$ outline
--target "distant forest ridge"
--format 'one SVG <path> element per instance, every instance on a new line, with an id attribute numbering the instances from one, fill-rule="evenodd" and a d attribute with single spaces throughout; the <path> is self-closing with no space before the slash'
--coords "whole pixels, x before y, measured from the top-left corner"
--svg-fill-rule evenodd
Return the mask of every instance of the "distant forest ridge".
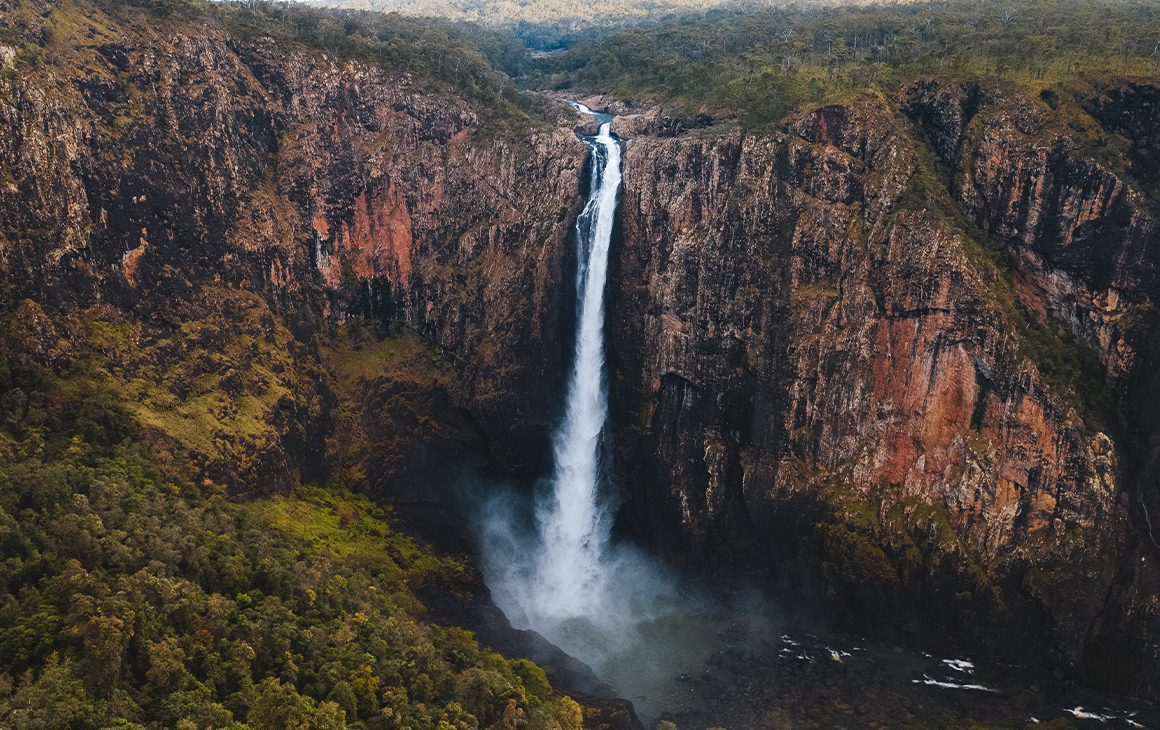
<path id="1" fill-rule="evenodd" d="M 105 6 L 138 5 L 160 15 L 202 21 L 215 20 L 236 36 L 270 38 L 280 43 L 301 43 L 344 57 L 385 64 L 458 88 L 496 117 L 516 123 L 526 115 L 542 122 L 554 116 L 551 105 L 517 90 L 567 90 L 678 104 L 689 110 L 732 116 L 749 125 L 775 122 L 798 105 L 845 101 L 894 81 L 934 74 L 966 78 L 987 78 L 1041 86 L 1081 80 L 1086 83 L 1108 75 L 1152 83 L 1160 79 L 1160 0 L 939 0 L 899 3 L 832 2 L 770 3 L 747 0 L 611 0 L 585 5 L 566 0 L 357 0 L 209 2 L 205 0 L 104 0 Z"/>
<path id="2" fill-rule="evenodd" d="M 683 25 L 724 21 L 738 23 L 744 17 L 763 14 L 822 17 L 834 23 L 853 16 L 865 23 L 896 20 L 900 37 L 931 30 L 932 24 L 945 31 L 944 42 L 962 41 L 999 28 L 1032 40 L 1035 49 L 1062 44 L 1113 45 L 1115 52 L 1160 57 L 1160 2 L 1153 0 L 1020 0 L 873 2 L 866 0 L 818 0 L 798 2 L 751 0 L 602 0 L 592 3 L 569 0 L 307 0 L 306 5 L 437 18 L 478 23 L 487 27 L 514 31 L 532 49 L 549 51 L 564 48 L 626 28 L 676 23 Z M 1076 31 L 1085 36 L 1077 40 Z"/>
<path id="3" fill-rule="evenodd" d="M 931 74 L 1002 80 L 1038 86 L 1091 81 L 1111 75 L 1155 83 L 1160 72 L 1160 3 L 1150 0 L 1028 0 L 952 1 L 860 6 L 796 4 L 747 11 L 733 4 L 671 22 L 642 24 L 571 44 L 565 53 L 537 60 L 525 84 L 537 88 L 572 89 L 680 102 L 689 109 L 733 113 L 749 125 L 776 122 L 797 105 L 844 101 L 900 80 Z M 523 38 L 528 29 L 516 29 Z"/>
<path id="4" fill-rule="evenodd" d="M 709 6 L 713 0 L 614 0 L 581 7 L 570 0 L 542 0 L 521 5 L 501 0 L 428 0 L 390 0 L 407 12 L 388 12 L 387 0 L 330 0 L 335 3 L 375 3 L 373 11 L 302 2 L 208 2 L 204 0 L 105 0 L 106 5 L 136 4 L 163 16 L 221 23 L 234 36 L 270 38 L 284 44 L 301 43 L 343 57 L 385 64 L 440 84 L 450 84 L 479 105 L 496 130 L 519 130 L 528 121 L 550 127 L 560 110 L 540 96 L 520 91 L 566 90 L 578 94 L 602 94 L 735 119 L 748 128 L 778 123 L 801 106 L 848 102 L 918 76 L 937 75 L 1058 87 L 1051 94 L 1070 94 L 1061 85 L 1089 85 L 1112 75 L 1132 82 L 1160 82 L 1160 0 L 938 0 L 903 3 L 762 3 L 740 0 Z M 523 18 L 532 12 L 549 20 L 534 23 Z M 428 11 L 445 17 L 419 17 Z"/>
<path id="5" fill-rule="evenodd" d="M 638 21 L 662 19 L 673 15 L 704 11 L 726 5 L 738 5 L 730 0 L 601 0 L 591 3 L 574 0 L 306 0 L 309 5 L 379 12 L 397 12 L 407 15 L 475 22 L 491 27 L 510 27 L 520 25 L 562 25 L 577 30 L 583 27 L 630 23 Z M 769 6 L 769 3 L 745 3 L 752 9 Z"/>

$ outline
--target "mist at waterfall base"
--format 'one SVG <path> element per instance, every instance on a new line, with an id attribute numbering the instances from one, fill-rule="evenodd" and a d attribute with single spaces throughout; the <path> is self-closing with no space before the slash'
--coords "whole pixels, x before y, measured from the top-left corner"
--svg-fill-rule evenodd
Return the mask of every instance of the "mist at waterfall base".
<path id="1" fill-rule="evenodd" d="M 571 605 L 551 590 L 552 583 L 539 575 L 542 544 L 539 528 L 524 512 L 522 525 L 512 518 L 512 499 L 497 496 L 488 504 L 483 540 L 483 571 L 494 601 L 516 628 L 531 629 L 591 667 L 600 679 L 607 682 L 619 696 L 632 700 L 641 718 L 653 718 L 687 709 L 701 698 L 690 696 L 688 687 L 678 680 L 684 676 L 701 676 L 707 660 L 723 646 L 718 636 L 719 624 L 705 607 L 713 604 L 683 582 L 660 561 L 629 543 L 606 545 L 590 591 Z"/>
<path id="2" fill-rule="evenodd" d="M 612 229 L 620 181 L 620 146 L 604 121 L 597 136 L 584 139 L 592 149 L 590 198 L 577 223 L 577 324 L 573 367 L 569 380 L 565 418 L 553 438 L 554 474 L 538 495 L 533 516 L 521 512 L 508 496 L 493 500 L 485 511 L 482 540 L 484 575 L 495 602 L 516 628 L 531 628 L 588 665 L 620 695 L 635 701 L 639 713 L 648 716 L 685 708 L 671 678 L 698 670 L 718 646 L 715 628 L 689 611 L 689 597 L 662 563 L 632 546 L 610 543 L 613 502 L 603 487 L 602 446 L 607 414 L 607 396 L 604 369 L 604 294 Z"/>

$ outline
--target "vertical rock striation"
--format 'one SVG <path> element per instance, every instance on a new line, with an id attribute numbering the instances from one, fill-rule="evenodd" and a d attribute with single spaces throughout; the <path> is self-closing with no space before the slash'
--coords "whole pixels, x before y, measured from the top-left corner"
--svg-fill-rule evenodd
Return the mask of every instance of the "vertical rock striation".
<path id="1" fill-rule="evenodd" d="M 1127 83 L 1032 92 L 1005 84 L 922 79 L 887 97 L 799 112 L 778 132 L 748 133 L 702 116 L 676 120 L 649 109 L 613 124 L 629 140 L 607 309 L 616 472 L 625 479 L 623 522 L 684 564 L 764 571 L 778 588 L 851 624 L 944 639 L 1014 661 L 1044 655 L 1066 670 L 1141 696 L 1160 697 L 1160 491 L 1160 325 L 1157 318 L 1156 87 Z M 571 324 L 568 235 L 580 201 L 585 148 L 570 128 L 495 117 L 494 110 L 403 72 L 123 9 L 0 1 L 0 260 L 6 285 L 2 344 L 7 361 L 97 383 L 130 404 L 162 464 L 240 489 L 274 489 L 335 475 L 391 498 L 429 498 L 432 472 L 469 456 L 526 479 L 545 473 L 551 420 L 559 414 L 564 333 Z M 1031 337 L 1071 338 L 1095 351 L 1105 405 L 1093 412 L 1077 379 L 1068 386 L 1032 348 Z M 397 337 L 365 337 L 366 321 Z"/>
<path id="2" fill-rule="evenodd" d="M 133 330 L 125 345 L 134 350 L 112 375 L 117 382 L 213 379 L 236 370 L 256 405 L 240 417 L 225 402 L 206 413 L 208 439 L 191 439 L 164 420 L 173 405 L 141 399 L 137 412 L 166 449 L 187 450 L 214 478 L 266 488 L 289 485 L 303 462 L 306 478 L 317 478 L 345 445 L 326 444 L 335 390 L 325 363 L 331 328 L 359 316 L 421 335 L 458 374 L 441 383 L 444 419 L 459 424 L 429 465 L 442 466 L 455 453 L 479 452 L 492 463 L 526 476 L 542 471 L 550 404 L 557 398 L 561 327 L 567 323 L 559 292 L 585 148 L 570 130 L 494 119 L 495 112 L 397 70 L 329 58 L 318 51 L 281 49 L 268 39 L 239 39 L 212 25 L 182 25 L 124 7 L 111 16 L 92 5 L 55 6 L 42 14 L 13 3 L 5 42 L 37 45 L 47 24 L 57 28 L 38 70 L 18 68 L 6 53 L 0 105 L 0 250 L 14 301 L 29 298 L 71 320 L 72 338 L 84 340 L 82 321 L 112 321 Z M 274 355 L 222 363 L 217 356 L 237 332 L 293 359 L 277 365 Z M 222 291 L 251 293 L 265 318 L 252 329 L 236 330 Z M 375 488 L 414 495 L 405 474 L 369 474 Z M 359 396 L 388 410 L 405 401 L 372 386 Z M 379 439 L 404 451 L 424 446 L 409 433 Z M 243 468 L 241 453 L 267 452 L 266 466 Z M 195 410 L 186 388 L 177 389 L 180 406 Z M 213 318 L 216 336 L 195 324 Z M 198 362 L 187 362 L 192 351 L 211 353 Z"/>
<path id="3" fill-rule="evenodd" d="M 931 121 L 965 98 L 982 98 L 986 102 L 955 141 L 940 151 L 961 176 L 955 193 L 966 213 L 989 232 L 992 240 L 1012 255 L 1021 302 L 1098 353 L 1101 370 L 1123 401 L 1120 423 L 1111 423 L 1115 453 L 1121 463 L 1122 500 L 1133 525 L 1124 550 L 1113 558 L 1119 573 L 1085 639 L 1085 658 L 1092 674 L 1148 697 L 1160 694 L 1160 613 L 1155 596 L 1160 586 L 1160 548 L 1151 517 L 1160 511 L 1160 454 L 1155 445 L 1160 426 L 1154 405 L 1160 389 L 1154 303 L 1160 292 L 1160 236 L 1155 161 L 1160 150 L 1154 122 L 1160 99 L 1156 87 L 1129 82 L 1092 84 L 1065 91 L 1044 90 L 1037 98 L 1019 89 L 996 84 L 983 91 L 944 81 L 914 86 L 906 111 L 933 136 Z"/>
<path id="4" fill-rule="evenodd" d="M 754 136 L 732 131 L 632 140 L 626 153 L 623 243 L 612 308 L 621 471 L 631 475 L 626 518 L 646 524 L 648 537 L 674 556 L 701 565 L 777 566 L 778 585 L 813 596 L 831 616 L 863 626 L 887 623 L 900 632 L 945 632 L 946 637 L 1012 660 L 1045 653 L 1070 670 L 1099 674 L 1100 643 L 1119 630 L 1106 620 L 1140 536 L 1130 506 L 1133 490 L 1121 434 L 1085 427 L 1066 394 L 1052 391 L 1028 357 L 1003 302 L 1003 280 L 943 191 L 928 189 L 919 134 L 886 100 L 817 109 L 797 115 L 782 133 Z M 972 164 L 957 195 L 971 218 L 1043 257 L 1104 240 L 1090 221 L 1117 220 L 1124 238 L 1100 293 L 1086 299 L 1056 282 L 1057 300 L 1029 295 L 1036 280 L 1019 266 L 1020 295 L 1066 321 L 1085 320 L 1075 334 L 1096 344 L 1112 342 L 1107 325 L 1091 317 L 1116 281 L 1143 277 L 1156 243 L 1147 212 L 1120 213 L 1136 199 L 1096 162 L 1080 157 L 1060 163 L 1029 140 L 1019 163 L 1009 161 L 1020 140 L 1035 131 L 980 131 L 984 119 L 1022 119 L 1016 111 L 997 111 L 983 90 L 922 82 L 912 89 L 907 110 L 943 156 L 959 151 Z M 1127 344 L 1102 347 L 1109 373 L 1123 372 Z M 1140 634 L 1134 662 L 1155 651 L 1156 637 Z M 1133 676 L 1141 693 L 1152 693 L 1139 663 L 1118 676 Z M 1152 617 L 1155 609 L 1137 592 L 1132 609 Z M 994 147 L 966 149 L 966 140 L 994 138 Z M 1039 216 L 1040 228 L 1027 228 L 1018 216 Z M 1034 172 L 1063 164 L 1047 181 Z"/>

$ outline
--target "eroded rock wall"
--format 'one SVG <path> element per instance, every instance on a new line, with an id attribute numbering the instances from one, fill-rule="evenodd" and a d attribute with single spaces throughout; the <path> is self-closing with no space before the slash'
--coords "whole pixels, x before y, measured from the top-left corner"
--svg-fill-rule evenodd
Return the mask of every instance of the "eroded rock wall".
<path id="1" fill-rule="evenodd" d="M 1107 640 L 1125 627 L 1108 618 L 1108 598 L 1127 589 L 1138 643 L 1129 668 L 1116 672 L 1147 695 L 1149 656 L 1155 656 L 1155 604 L 1122 571 L 1134 571 L 1140 524 L 1133 510 L 1135 462 L 1120 431 L 1109 433 L 1081 421 L 1068 397 L 1046 385 L 1002 306 L 1002 276 L 947 208 L 948 193 L 918 189 L 923 133 L 888 100 L 818 109 L 797 115 L 781 134 L 754 136 L 719 129 L 665 139 L 643 135 L 627 142 L 618 291 L 612 304 L 619 461 L 633 495 L 623 514 L 670 554 L 693 564 L 773 568 L 780 588 L 849 623 L 918 634 L 944 631 L 947 638 L 1011 659 L 1044 653 L 1068 670 L 1096 676 L 1108 666 Z M 1097 346 L 1112 377 L 1124 371 L 1127 345 L 1090 314 L 1106 304 L 1110 281 L 1143 280 L 1157 244 L 1148 213 L 1130 207 L 1136 198 L 1095 160 L 1053 157 L 1017 127 L 992 133 L 998 150 L 1012 150 L 1025 138 L 1030 158 L 1016 162 L 962 141 L 988 138 L 980 120 L 1017 118 L 1026 98 L 998 103 L 977 88 L 946 91 L 926 82 L 913 91 L 912 117 L 925 127 L 937 152 L 974 161 L 954 203 L 1006 241 L 1017 232 L 1025 245 L 1066 250 L 1077 266 L 1097 243 L 1115 248 L 1104 289 L 1085 298 L 1076 288 L 1036 284 L 1026 257 L 1017 258 L 1021 298 L 1037 307 L 1033 287 L 1060 292 L 1051 312 Z M 1092 220 L 1120 220 L 1116 244 Z M 1050 208 L 1039 229 L 1012 222 Z M 1000 210 L 986 206 L 981 188 L 1009 203 Z M 1033 189 L 1054 202 L 1027 202 Z"/>
<path id="2" fill-rule="evenodd" d="M 73 318 L 59 337 L 84 341 L 83 321 L 106 321 L 125 327 L 126 353 L 111 374 L 116 382 L 160 381 L 167 386 L 137 400 L 139 414 L 166 448 L 185 450 L 216 479 L 278 489 L 300 478 L 321 478 L 336 459 L 331 419 L 336 389 L 327 357 L 333 329 L 354 315 L 423 338 L 455 376 L 422 387 L 441 389 L 456 433 L 437 441 L 430 460 L 436 466 L 468 453 L 526 476 L 535 474 L 547 449 L 546 424 L 558 389 L 559 337 L 571 310 L 560 283 L 586 149 L 567 126 L 558 129 L 493 119 L 487 108 L 399 71 L 329 58 L 319 51 L 281 49 L 268 39 L 239 39 L 212 25 L 168 22 L 128 7 L 109 14 L 92 5 L 8 3 L 5 48 L 29 47 L 41 56 L 35 68 L 6 53 L 0 87 L 0 247 L 13 301 L 31 299 L 59 322 Z M 178 387 L 177 402 L 201 418 L 208 437 L 193 439 L 159 414 L 171 409 L 169 380 L 202 378 L 205 393 Z M 241 295 L 254 294 L 266 324 L 240 328 L 219 303 Z M 362 469 L 388 495 L 416 497 L 405 475 Z M 192 406 L 189 399 L 223 390 L 220 378 L 238 370 L 234 402 Z M 272 352 L 220 358 L 238 336 L 263 341 Z M 425 446 L 405 432 L 379 441 L 404 450 Z M 405 400 L 371 390 L 359 392 L 385 408 Z M 241 468 L 242 453 L 268 453 L 254 468 Z M 235 402 L 246 394 L 254 399 L 249 409 Z M 209 354 L 191 364 L 193 350 Z"/>
<path id="3" fill-rule="evenodd" d="M 1160 254 L 1155 160 L 1160 151 L 1154 125 L 1158 99 L 1156 86 L 1134 82 L 1097 82 L 1068 89 L 1044 89 L 1038 94 L 1001 84 L 966 87 L 943 79 L 914 86 L 906 102 L 906 112 L 934 136 L 929 120 L 972 99 L 978 110 L 955 141 L 939 151 L 956 171 L 955 195 L 965 212 L 1012 256 L 1021 303 L 1097 352 L 1106 383 L 1116 391 L 1120 410 L 1109 431 L 1119 461 L 1130 535 L 1118 560 L 1120 572 L 1085 640 L 1085 657 L 1094 672 L 1131 687 L 1140 694 L 1155 697 L 1160 690 L 1160 614 L 1155 596 L 1160 585 L 1160 550 L 1152 516 L 1160 512 L 1157 431 L 1158 362 L 1154 303 L 1160 292 Z"/>
<path id="4" fill-rule="evenodd" d="M 891 97 L 800 112 L 781 131 L 753 134 L 701 117 L 673 121 L 653 109 L 617 122 L 627 141 L 617 250 L 609 296 L 614 465 L 626 498 L 623 521 L 678 563 L 760 571 L 775 589 L 846 623 L 951 642 L 1015 661 L 1044 655 L 1066 670 L 1124 691 L 1160 697 L 1157 549 L 1150 515 L 1160 515 L 1159 328 L 1152 309 L 1156 288 L 1154 88 L 1143 84 L 1089 90 L 1072 99 L 994 85 L 923 80 Z M 285 488 L 300 480 L 337 477 L 394 499 L 431 497 L 431 473 L 459 459 L 476 458 L 528 480 L 544 471 L 571 313 L 568 234 L 581 198 L 584 148 L 571 127 L 497 126 L 483 106 L 400 72 L 154 18 L 129 8 L 111 16 L 94 6 L 0 1 L 6 22 L 0 56 L 0 248 L 7 290 L 5 357 L 73 379 L 82 370 L 130 404 L 161 461 L 240 490 Z M 1126 414 L 1109 425 L 1082 421 L 1073 395 L 1047 385 L 1010 314 L 1016 305 L 1094 348 Z M 975 235 L 1009 254 L 1013 271 L 1000 271 Z M 952 171 L 948 186 L 931 177 L 929 151 Z M 40 48 L 39 67 L 19 53 Z M 366 323 L 395 333 L 384 341 Z"/>

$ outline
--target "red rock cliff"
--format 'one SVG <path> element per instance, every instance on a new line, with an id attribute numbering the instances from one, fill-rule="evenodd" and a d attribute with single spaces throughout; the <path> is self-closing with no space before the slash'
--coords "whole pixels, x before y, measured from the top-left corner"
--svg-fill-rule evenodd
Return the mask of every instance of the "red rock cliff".
<path id="1" fill-rule="evenodd" d="M 1116 671 L 1142 694 L 1155 694 L 1148 668 L 1156 662 L 1156 606 L 1138 573 L 1141 522 L 1134 510 L 1138 458 L 1123 429 L 1105 430 L 1078 417 L 1071 396 L 1048 385 L 1027 353 L 1008 299 L 1011 290 L 957 207 L 1016 250 L 1017 305 L 1052 314 L 1099 350 L 1110 377 L 1130 369 L 1134 350 L 1117 325 L 1116 292 L 1143 278 L 1157 252 L 1154 227 L 1138 196 L 1094 159 L 1043 150 L 1042 130 L 1004 126 L 1026 102 L 959 88 L 949 96 L 919 85 L 908 107 L 943 154 L 963 152 L 964 183 L 953 191 L 926 189 L 921 132 L 887 100 L 818 109 L 797 115 L 783 133 L 754 136 L 732 131 L 630 140 L 625 158 L 623 233 L 613 319 L 619 459 L 634 496 L 624 513 L 670 554 L 695 563 L 773 566 L 780 586 L 814 596 L 832 616 L 863 625 L 888 623 L 905 633 L 935 624 L 951 638 L 1011 658 L 1046 652 L 1063 667 L 1095 677 L 1106 670 L 1124 624 L 1109 617 L 1109 595 L 1132 619 L 1132 666 Z M 1120 224 L 1103 289 L 1079 285 L 1079 276 L 1041 265 L 1042 258 L 1096 241 L 1107 218 Z"/>

